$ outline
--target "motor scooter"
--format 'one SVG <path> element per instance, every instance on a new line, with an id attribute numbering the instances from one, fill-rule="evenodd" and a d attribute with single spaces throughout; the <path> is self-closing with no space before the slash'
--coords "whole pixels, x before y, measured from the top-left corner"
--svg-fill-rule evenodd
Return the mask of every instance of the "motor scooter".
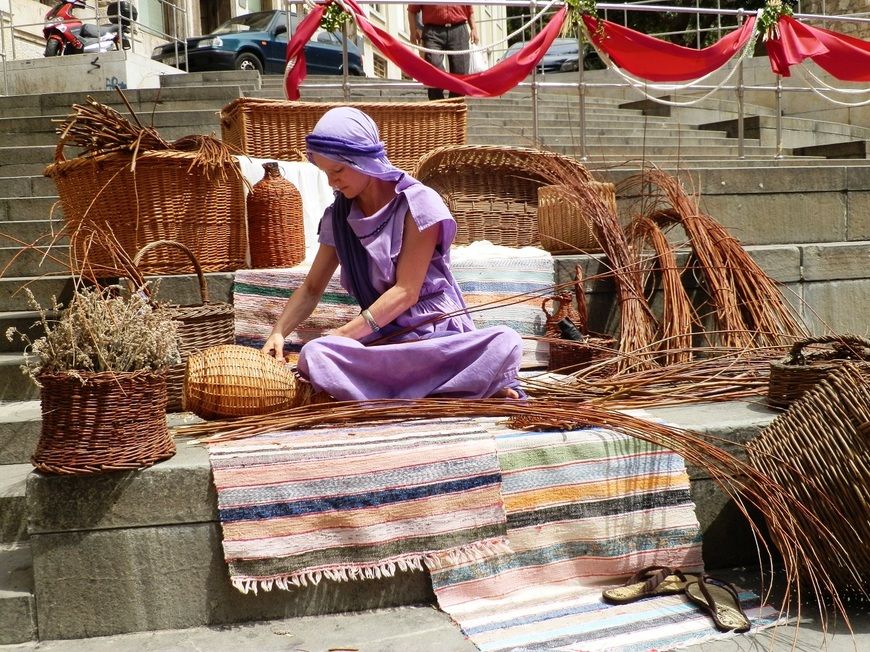
<path id="1" fill-rule="evenodd" d="M 44 56 L 49 57 L 81 53 L 100 52 L 129 47 L 130 24 L 137 19 L 138 11 L 128 2 L 113 2 L 108 5 L 107 12 L 110 18 L 117 20 L 117 24 L 112 23 L 101 25 L 86 24 L 73 13 L 75 9 L 89 7 L 84 0 L 62 0 L 46 13 L 43 31 L 46 42 Z"/>

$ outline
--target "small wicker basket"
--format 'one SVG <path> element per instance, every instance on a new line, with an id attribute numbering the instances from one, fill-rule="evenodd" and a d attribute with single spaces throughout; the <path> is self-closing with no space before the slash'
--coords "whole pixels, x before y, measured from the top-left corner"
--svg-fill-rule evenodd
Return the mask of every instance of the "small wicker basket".
<path id="1" fill-rule="evenodd" d="M 251 247 L 251 268 L 270 268 L 291 267 L 301 262 L 305 256 L 305 241 L 302 198 L 299 192 L 291 182 L 282 176 L 277 162 L 265 162 L 263 166 L 265 173 L 263 179 L 256 183 L 247 197 L 248 227 L 249 240 L 257 245 Z"/>
<path id="2" fill-rule="evenodd" d="M 549 351 L 548 372 L 570 373 L 589 366 L 595 360 L 603 357 L 615 347 L 615 341 L 611 338 L 587 334 L 585 321 L 574 308 L 571 293 L 562 293 L 546 297 L 541 304 L 545 315 L 545 335 L 549 342 Z M 580 340 L 564 339 L 559 324 L 562 320 L 566 320 L 577 329 L 582 336 Z"/>
<path id="3" fill-rule="evenodd" d="M 595 226 L 586 216 L 581 202 L 567 185 L 547 185 L 538 188 L 538 228 L 542 248 L 555 254 L 584 252 L 589 253 L 601 252 L 601 248 L 595 233 Z M 612 183 L 589 181 L 588 185 L 596 188 L 610 205 L 616 214 L 616 203 L 615 188 Z"/>
<path id="4" fill-rule="evenodd" d="M 138 371 L 134 372 L 112 372 L 44 373 L 40 375 L 41 395 L 42 430 L 32 462 L 37 470 L 46 473 L 84 475 L 143 468 L 174 456 L 175 446 L 168 432 L 165 411 L 167 398 L 165 376 L 162 372 Z"/>
<path id="5" fill-rule="evenodd" d="M 329 399 L 325 394 L 315 392 L 310 384 L 301 380 L 290 366 L 256 349 L 237 345 L 221 345 L 193 354 L 188 358 L 184 389 L 184 408 L 205 419 L 210 419 L 265 414 L 314 402 L 323 402 Z"/>
<path id="6" fill-rule="evenodd" d="M 866 371 L 853 362 L 842 361 L 779 416 L 746 447 L 750 463 L 784 488 L 801 507 L 792 511 L 804 528 L 817 534 L 800 541 L 836 582 L 838 592 L 863 595 L 865 600 L 870 586 L 870 447 L 870 385 Z"/>
<path id="7" fill-rule="evenodd" d="M 779 408 L 786 408 L 794 401 L 825 378 L 833 371 L 839 369 L 845 362 L 852 362 L 866 377 L 870 378 L 870 340 L 852 335 L 811 337 L 795 342 L 787 356 L 778 361 L 771 362 L 767 399 L 769 405 Z M 808 346 L 830 344 L 831 348 L 806 352 Z"/>
<path id="8" fill-rule="evenodd" d="M 206 279 L 195 255 L 184 245 L 178 242 L 166 240 L 160 240 L 145 246 L 134 256 L 134 265 L 139 265 L 143 257 L 160 247 L 176 249 L 182 252 L 192 266 L 197 277 L 200 294 L 200 305 L 167 305 L 166 307 L 174 321 L 178 322 L 179 352 L 181 356 L 181 363 L 169 367 L 166 374 L 167 398 L 167 411 L 176 412 L 182 410 L 182 396 L 187 358 L 193 353 L 219 344 L 230 344 L 234 342 L 234 309 L 232 304 L 221 302 L 210 302 Z"/>

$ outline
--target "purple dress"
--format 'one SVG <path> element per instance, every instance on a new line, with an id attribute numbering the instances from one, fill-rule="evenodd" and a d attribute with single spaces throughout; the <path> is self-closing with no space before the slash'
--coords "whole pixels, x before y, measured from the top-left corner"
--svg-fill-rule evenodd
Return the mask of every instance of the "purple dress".
<path id="1" fill-rule="evenodd" d="M 421 231 L 440 222 L 441 234 L 420 292 L 420 300 L 391 323 L 408 332 L 391 338 L 387 344 L 365 345 L 381 336 L 372 334 L 360 341 L 338 336 L 324 336 L 302 346 L 297 370 L 318 390 L 324 391 L 339 400 L 428 397 L 486 398 L 507 387 L 518 389 L 516 377 L 522 352 L 521 336 L 507 326 L 476 329 L 470 316 L 463 311 L 466 306 L 449 266 L 449 249 L 456 232 L 455 221 L 439 195 L 406 174 L 397 184 L 395 198 L 375 214 L 365 217 L 354 202 L 348 218 L 351 228 L 364 246 L 369 258 L 369 273 L 373 287 L 381 294 L 395 284 L 397 258 L 402 244 L 405 216 L 409 212 Z M 335 247 L 331 206 L 322 218 L 319 242 Z M 342 269 L 341 284 L 347 290 L 351 286 Z M 434 321 L 435 317 L 455 312 L 460 314 Z"/>

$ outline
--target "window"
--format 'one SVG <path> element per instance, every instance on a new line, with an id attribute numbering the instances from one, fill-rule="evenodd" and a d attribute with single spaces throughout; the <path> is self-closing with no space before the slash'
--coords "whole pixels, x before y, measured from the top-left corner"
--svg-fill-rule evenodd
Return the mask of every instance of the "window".
<path id="1" fill-rule="evenodd" d="M 387 78 L 387 63 L 385 59 L 377 54 L 373 54 L 373 62 L 374 76 L 380 78 Z"/>

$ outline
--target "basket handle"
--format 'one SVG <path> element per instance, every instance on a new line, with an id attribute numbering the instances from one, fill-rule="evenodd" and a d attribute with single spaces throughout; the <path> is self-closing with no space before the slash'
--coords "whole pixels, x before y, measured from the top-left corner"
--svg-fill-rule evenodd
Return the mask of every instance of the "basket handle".
<path id="1" fill-rule="evenodd" d="M 193 266 L 198 279 L 201 299 L 203 305 L 209 302 L 208 297 L 207 283 L 200 265 L 196 257 L 190 249 L 181 242 L 170 240 L 158 240 L 147 244 L 140 249 L 136 254 L 133 260 L 134 265 L 138 267 L 144 255 L 149 251 L 160 246 L 169 246 L 177 248 L 186 254 Z"/>
<path id="2" fill-rule="evenodd" d="M 809 337 L 798 341 L 793 344 L 788 355 L 789 363 L 799 359 L 803 359 L 803 347 L 813 344 L 840 344 L 840 348 L 850 349 L 855 350 L 863 348 L 868 350 L 868 355 L 870 355 L 870 340 L 856 335 L 831 335 L 827 336 Z"/>

